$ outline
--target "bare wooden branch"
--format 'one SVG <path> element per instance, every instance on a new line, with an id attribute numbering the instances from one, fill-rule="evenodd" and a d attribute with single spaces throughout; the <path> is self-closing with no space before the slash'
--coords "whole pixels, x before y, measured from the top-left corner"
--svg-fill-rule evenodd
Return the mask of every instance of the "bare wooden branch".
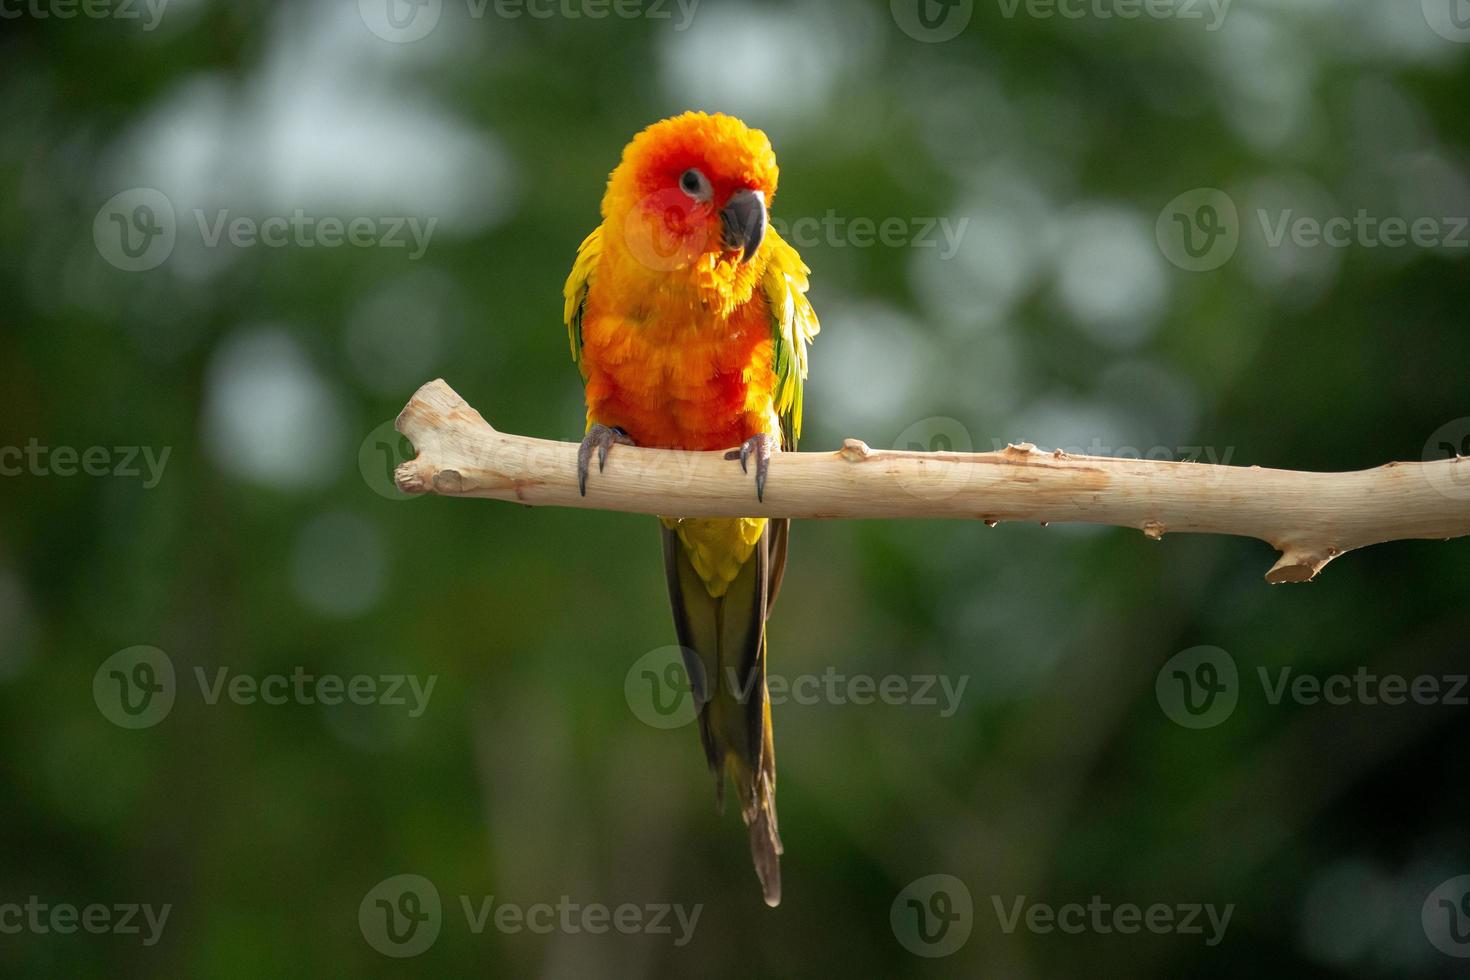
<path id="1" fill-rule="evenodd" d="M 753 480 L 720 453 L 613 447 L 604 472 L 592 472 L 585 498 L 577 492 L 576 445 L 497 432 L 441 379 L 420 387 L 395 423 L 419 454 L 396 470 L 396 483 L 404 493 L 483 497 L 539 506 L 550 505 L 690 517 L 757 516 L 802 518 L 949 518 L 1050 523 L 1077 522 L 1133 527 L 1156 539 L 1168 532 L 1217 533 L 1258 538 L 1282 553 L 1265 578 L 1272 583 L 1309 581 L 1327 562 L 1353 549 L 1390 540 L 1453 538 L 1470 534 L 1470 456 L 1427 462 L 1389 463 L 1369 471 L 1318 473 L 1185 462 L 1117 459 L 1041 451 L 1026 442 L 984 454 L 874 450 L 852 438 L 839 451 L 777 454 L 771 462 L 764 503 L 757 503 Z"/>

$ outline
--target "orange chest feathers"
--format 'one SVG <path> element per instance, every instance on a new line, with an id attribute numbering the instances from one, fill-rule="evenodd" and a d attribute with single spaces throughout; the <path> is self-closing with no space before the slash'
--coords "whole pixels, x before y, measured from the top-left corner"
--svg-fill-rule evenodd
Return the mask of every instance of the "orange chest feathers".
<path id="1" fill-rule="evenodd" d="M 698 450 L 730 449 L 759 432 L 779 433 L 779 423 L 773 408 L 774 371 L 770 312 L 759 292 L 727 317 L 654 312 L 641 319 L 616 313 L 602 305 L 593 289 L 582 323 L 582 360 L 589 421 L 622 428 L 641 446 Z"/>

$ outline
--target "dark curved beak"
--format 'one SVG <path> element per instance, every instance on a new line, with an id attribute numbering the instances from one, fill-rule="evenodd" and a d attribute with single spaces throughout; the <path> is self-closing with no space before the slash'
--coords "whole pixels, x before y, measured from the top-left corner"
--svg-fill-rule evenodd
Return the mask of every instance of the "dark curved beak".
<path id="1" fill-rule="evenodd" d="M 720 212 L 722 227 L 722 244 L 725 249 L 742 252 L 741 263 L 749 262 L 763 241 L 767 219 L 764 195 L 761 191 L 745 189 L 732 194 Z"/>

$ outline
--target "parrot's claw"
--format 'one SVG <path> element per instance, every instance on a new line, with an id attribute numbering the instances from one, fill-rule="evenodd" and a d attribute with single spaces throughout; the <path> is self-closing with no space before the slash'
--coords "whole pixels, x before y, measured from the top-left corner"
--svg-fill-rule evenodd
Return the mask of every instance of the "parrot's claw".
<path id="1" fill-rule="evenodd" d="M 775 448 L 775 443 L 771 434 L 761 433 L 746 439 L 740 448 L 726 453 L 725 458 L 729 460 L 739 459 L 743 472 L 748 473 L 748 463 L 753 454 L 756 460 L 756 485 L 758 501 L 763 502 L 763 495 L 767 477 L 769 462 Z"/>
<path id="2" fill-rule="evenodd" d="M 622 428 L 605 426 L 599 423 L 590 427 L 580 445 L 578 452 L 578 478 L 580 495 L 585 497 L 588 473 L 592 453 L 595 447 L 598 454 L 598 468 L 600 473 L 604 468 L 610 447 L 615 444 L 634 446 L 635 443 Z"/>

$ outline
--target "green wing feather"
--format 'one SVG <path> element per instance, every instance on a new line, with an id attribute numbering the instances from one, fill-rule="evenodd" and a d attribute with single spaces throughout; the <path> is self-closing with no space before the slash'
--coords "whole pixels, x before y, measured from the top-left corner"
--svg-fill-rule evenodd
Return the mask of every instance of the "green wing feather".
<path id="1" fill-rule="evenodd" d="M 579 247 L 576 259 L 564 287 L 564 318 L 567 328 L 572 359 L 581 368 L 582 336 L 582 321 L 588 292 L 602 253 L 602 230 L 600 225 L 586 237 Z"/>
<path id="2" fill-rule="evenodd" d="M 771 310 L 774 347 L 774 368 L 776 376 L 775 405 L 782 427 L 782 449 L 789 451 L 796 449 L 802 426 L 803 382 L 807 375 L 808 346 L 819 331 L 819 322 L 807 297 L 809 269 L 791 246 L 770 229 L 767 234 L 767 243 L 770 253 L 761 285 Z"/>

